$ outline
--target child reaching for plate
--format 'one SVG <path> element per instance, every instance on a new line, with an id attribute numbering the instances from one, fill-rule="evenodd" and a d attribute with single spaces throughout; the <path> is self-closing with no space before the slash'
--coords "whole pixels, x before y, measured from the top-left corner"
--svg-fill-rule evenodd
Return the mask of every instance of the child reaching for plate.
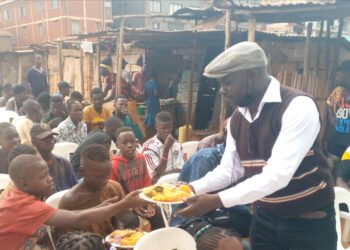
<path id="1" fill-rule="evenodd" d="M 5 195 L 0 198 L 0 240 L 2 249 L 12 250 L 24 248 L 32 249 L 38 242 L 36 231 L 43 232 L 43 225 L 62 227 L 83 226 L 106 220 L 114 215 L 131 208 L 145 206 L 148 204 L 138 196 L 139 192 L 133 192 L 117 203 L 116 201 L 119 197 L 108 200 L 96 207 L 84 210 L 74 211 L 70 211 L 53 208 L 42 201 L 42 197 L 46 197 L 50 195 L 53 190 L 53 184 L 52 179 L 48 173 L 47 163 L 38 155 L 20 155 L 13 160 L 9 167 L 9 173 L 11 180 L 15 183 L 16 187 L 8 191 Z"/>
<path id="2" fill-rule="evenodd" d="M 136 151 L 137 141 L 134 133 L 132 129 L 128 127 L 122 127 L 116 131 L 117 142 L 117 146 L 120 150 L 119 155 L 112 156 L 112 172 L 110 178 L 120 183 L 127 195 L 130 192 L 150 186 L 151 182 L 148 172 L 144 156 Z M 135 213 L 141 217 L 150 221 L 152 230 L 164 227 L 164 223 L 159 208 L 154 206 L 148 205 L 150 206 L 137 208 L 134 209 Z"/>

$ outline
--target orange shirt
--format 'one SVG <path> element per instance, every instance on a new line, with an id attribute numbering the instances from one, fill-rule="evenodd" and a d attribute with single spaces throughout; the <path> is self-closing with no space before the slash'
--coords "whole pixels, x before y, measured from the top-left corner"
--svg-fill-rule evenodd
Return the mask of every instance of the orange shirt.
<path id="1" fill-rule="evenodd" d="M 91 126 L 91 131 L 95 131 L 99 129 L 100 128 L 99 125 L 104 123 L 108 117 L 109 118 L 112 115 L 109 109 L 103 106 L 101 114 L 94 109 L 93 105 L 91 105 L 89 106 L 84 108 L 83 113 L 83 119 L 85 123 L 89 123 Z"/>
<path id="2" fill-rule="evenodd" d="M 12 250 L 16 250 L 22 247 L 25 242 L 30 239 L 33 235 L 56 211 L 56 209 L 39 200 L 34 196 L 26 193 L 16 188 L 11 188 L 6 194 L 0 198 L 0 237 L 1 249 Z"/>

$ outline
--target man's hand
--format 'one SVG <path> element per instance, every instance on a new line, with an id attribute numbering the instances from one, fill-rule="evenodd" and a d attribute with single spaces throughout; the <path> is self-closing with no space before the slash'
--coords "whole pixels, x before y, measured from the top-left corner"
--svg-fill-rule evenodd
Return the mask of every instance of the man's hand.
<path id="1" fill-rule="evenodd" d="M 187 199 L 185 202 L 188 206 L 176 212 L 174 216 L 179 215 L 187 217 L 199 217 L 204 215 L 211 211 L 215 210 L 223 206 L 219 196 L 218 194 L 201 194 L 203 195 L 198 195 Z"/>
<path id="2" fill-rule="evenodd" d="M 174 144 L 175 140 L 171 134 L 169 134 L 166 139 L 164 143 L 164 148 L 165 150 L 169 150 L 172 146 Z"/>
<path id="3" fill-rule="evenodd" d="M 140 198 L 139 195 L 141 191 L 142 190 L 135 190 L 127 195 L 122 201 L 122 202 L 126 203 L 127 207 L 130 208 L 137 208 L 141 207 L 146 206 L 150 203 Z"/>

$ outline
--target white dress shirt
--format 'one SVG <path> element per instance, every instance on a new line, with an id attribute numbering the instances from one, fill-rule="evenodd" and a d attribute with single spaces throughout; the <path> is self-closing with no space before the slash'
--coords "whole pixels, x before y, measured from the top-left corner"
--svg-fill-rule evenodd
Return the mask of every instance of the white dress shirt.
<path id="1" fill-rule="evenodd" d="M 303 159 L 312 146 L 320 130 L 319 112 L 313 100 L 306 96 L 298 96 L 292 100 L 282 116 L 282 124 L 280 133 L 272 149 L 271 155 L 261 173 L 249 178 L 233 187 L 225 190 L 218 193 L 222 202 L 225 207 L 229 207 L 251 203 L 275 192 L 287 186 L 297 169 Z M 240 179 L 244 174 L 244 169 L 241 164 L 239 156 L 236 149 L 236 143 L 231 134 L 230 127 L 231 117 L 228 122 L 227 131 L 226 147 L 220 165 L 201 179 L 191 183 L 197 194 L 215 191 L 226 187 Z M 273 76 L 269 85 L 259 105 L 257 113 L 253 119 L 247 107 L 237 108 L 247 121 L 251 123 L 259 118 L 260 114 L 265 103 L 281 102 L 280 84 Z"/>

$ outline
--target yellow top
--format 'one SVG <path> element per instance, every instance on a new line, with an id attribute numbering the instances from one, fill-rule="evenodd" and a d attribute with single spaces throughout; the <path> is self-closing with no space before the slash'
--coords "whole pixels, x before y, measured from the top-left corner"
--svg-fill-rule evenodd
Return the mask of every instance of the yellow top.
<path id="1" fill-rule="evenodd" d="M 109 109 L 103 106 L 101 114 L 94 109 L 93 105 L 88 105 L 90 106 L 85 107 L 83 111 L 83 118 L 84 122 L 85 122 L 91 126 L 91 131 L 94 131 L 104 127 L 104 124 L 107 118 L 111 117 L 111 113 Z"/>

